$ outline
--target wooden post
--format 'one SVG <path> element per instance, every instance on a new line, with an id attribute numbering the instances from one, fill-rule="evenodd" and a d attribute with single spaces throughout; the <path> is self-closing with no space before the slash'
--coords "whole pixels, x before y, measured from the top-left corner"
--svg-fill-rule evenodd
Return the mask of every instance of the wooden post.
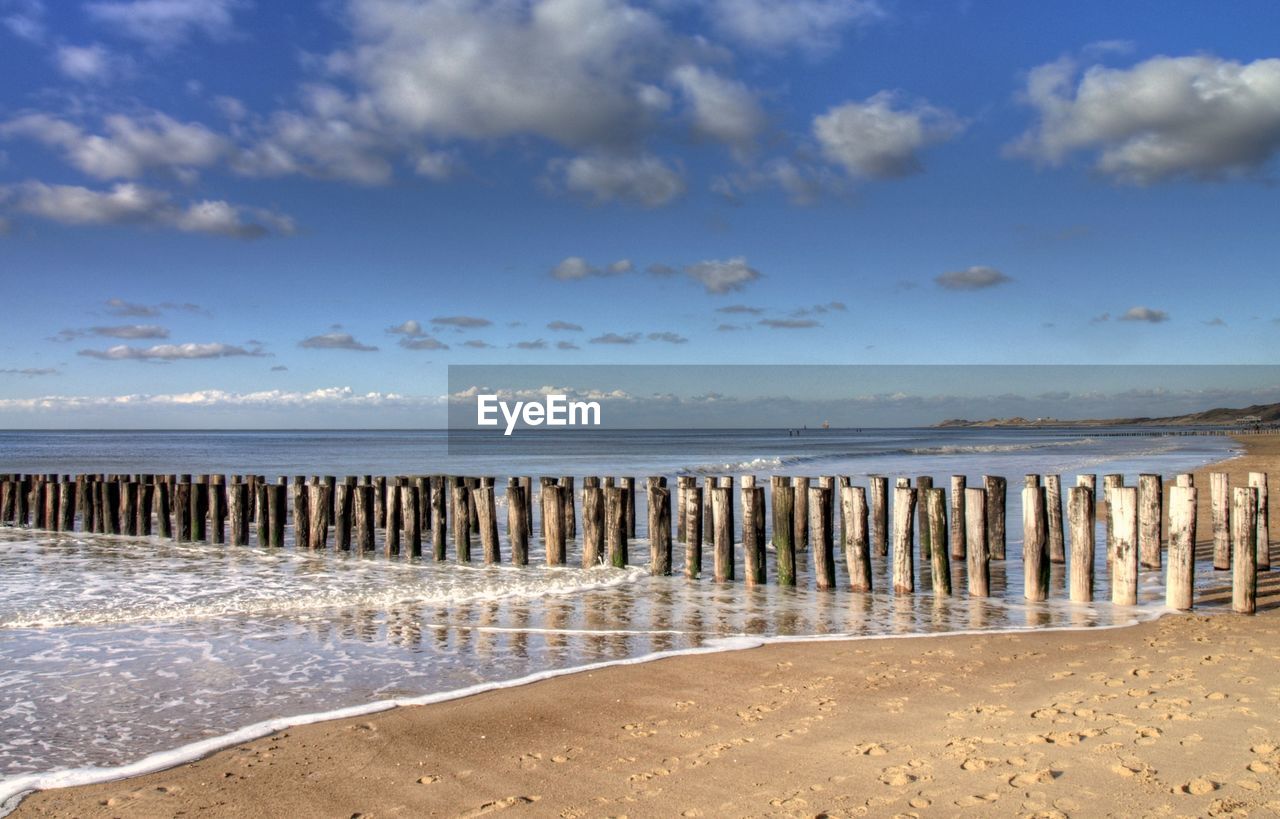
<path id="1" fill-rule="evenodd" d="M 758 519 L 762 518 L 764 511 L 762 494 L 763 490 L 755 486 L 753 476 L 743 476 L 740 489 L 742 513 L 741 541 L 743 549 L 744 573 L 744 582 L 748 585 L 755 585 L 765 582 L 765 552 L 763 540 L 758 539 Z M 757 502 L 757 489 L 761 492 L 760 502 Z"/>
<path id="2" fill-rule="evenodd" d="M 809 509 L 810 487 L 811 481 L 809 477 L 799 476 L 792 479 L 792 484 L 794 491 L 793 530 L 793 541 L 796 551 L 804 551 L 808 549 L 809 543 L 809 530 L 810 516 Z"/>
<path id="3" fill-rule="evenodd" d="M 609 565 L 618 568 L 625 568 L 629 561 L 625 514 L 625 494 L 620 487 L 607 485 L 604 490 L 605 539 Z"/>
<path id="4" fill-rule="evenodd" d="M 564 488 L 558 484 L 552 483 L 542 487 L 542 510 L 545 522 L 546 535 L 544 541 L 547 566 L 562 566 L 566 564 L 566 543 L 564 523 Z"/>
<path id="5" fill-rule="evenodd" d="M 895 488 L 893 516 L 894 528 L 894 538 L 892 576 L 893 590 L 895 594 L 904 594 L 913 593 L 915 589 L 913 541 L 914 509 L 917 500 L 915 488 L 899 486 Z"/>
<path id="6" fill-rule="evenodd" d="M 671 511 L 671 500 L 669 488 L 655 485 L 650 487 L 648 503 L 649 515 L 648 524 L 651 558 L 651 573 L 655 575 L 670 575 L 672 568 Z"/>
<path id="7" fill-rule="evenodd" d="M 375 547 L 375 487 L 371 481 L 365 480 L 353 488 L 354 499 L 352 519 L 355 530 L 356 549 L 361 554 L 373 551 Z"/>
<path id="8" fill-rule="evenodd" d="M 1236 487 L 1233 493 L 1233 504 L 1231 513 L 1233 542 L 1233 560 L 1232 607 L 1234 612 L 1253 615 L 1256 611 L 1257 569 L 1256 563 L 1257 551 L 1257 524 L 1258 492 L 1256 487 Z"/>
<path id="9" fill-rule="evenodd" d="M 834 550 L 833 541 L 832 488 L 824 485 L 809 489 L 809 525 L 815 584 L 817 590 L 833 590 L 836 584 Z"/>
<path id="10" fill-rule="evenodd" d="M 1070 573 L 1070 601 L 1078 603 L 1093 602 L 1096 518 L 1094 490 L 1087 485 L 1074 487 L 1070 490 L 1068 508 L 1071 542 Z"/>
<path id="11" fill-rule="evenodd" d="M 1139 558 L 1137 550 L 1138 532 L 1138 519 L 1137 514 L 1138 492 L 1136 487 L 1117 487 L 1111 490 L 1110 501 L 1114 543 L 1112 549 L 1113 558 L 1111 578 L 1112 602 L 1117 605 L 1137 605 Z"/>
<path id="12" fill-rule="evenodd" d="M 564 512 L 563 528 L 567 541 L 571 542 L 577 538 L 576 514 L 575 509 L 575 478 L 571 476 L 562 476 L 560 480 L 560 485 L 564 490 L 563 494 Z"/>
<path id="13" fill-rule="evenodd" d="M 1061 478 L 1060 474 L 1048 474 L 1044 476 L 1045 490 L 1048 553 L 1050 562 L 1056 564 L 1066 564 L 1066 550 L 1063 515 Z"/>
<path id="14" fill-rule="evenodd" d="M 872 590 L 872 576 L 870 546 L 868 527 L 868 507 L 865 487 L 841 487 L 841 499 L 842 515 L 846 522 L 844 549 L 851 590 L 857 592 L 868 592 Z"/>
<path id="15" fill-rule="evenodd" d="M 1104 517 L 1107 554 L 1107 567 L 1110 572 L 1114 559 L 1114 554 L 1112 550 L 1114 540 L 1112 532 L 1113 528 L 1113 519 L 1111 513 L 1111 494 L 1112 490 L 1123 486 L 1123 475 L 1114 473 L 1103 476 L 1103 492 L 1101 498 L 1102 502 L 1106 504 L 1106 512 Z"/>
<path id="16" fill-rule="evenodd" d="M 220 544 L 225 543 L 225 495 L 222 491 L 225 485 L 225 476 L 220 474 L 210 475 L 206 490 L 207 494 L 208 512 L 207 536 L 209 543 Z"/>
<path id="17" fill-rule="evenodd" d="M 335 549 L 342 551 L 350 551 L 351 545 L 353 498 L 353 491 L 355 487 L 355 480 L 354 476 L 348 476 L 340 483 L 335 483 L 335 496 L 333 506 L 333 517 L 335 540 Z"/>
<path id="18" fill-rule="evenodd" d="M 795 488 L 784 478 L 771 482 L 772 500 L 772 538 L 775 550 L 777 584 L 787 586 L 796 586 L 795 564 L 796 554 L 794 536 L 794 524 Z"/>
<path id="19" fill-rule="evenodd" d="M 498 535 L 496 502 L 494 486 L 482 485 L 471 490 L 473 506 L 477 509 L 480 531 L 480 537 L 484 562 L 489 565 L 500 564 L 501 559 Z M 562 517 L 559 523 L 563 532 L 564 521 Z"/>
<path id="20" fill-rule="evenodd" d="M 932 548 L 931 533 L 929 521 L 929 512 L 928 493 L 933 489 L 933 480 L 931 476 L 923 475 L 916 477 L 917 499 L 917 526 L 921 557 L 922 561 L 932 561 Z"/>
<path id="21" fill-rule="evenodd" d="M 152 532 L 152 513 L 154 502 L 155 476 L 147 475 L 139 484 L 137 508 L 137 531 L 140 536 L 150 536 Z"/>
<path id="22" fill-rule="evenodd" d="M 1138 502 L 1139 528 L 1139 547 L 1140 565 L 1144 568 L 1160 569 L 1162 565 L 1161 545 L 1163 514 L 1163 486 L 1161 474 L 1140 474 L 1139 479 L 1139 498 Z"/>
<path id="23" fill-rule="evenodd" d="M 1248 485 L 1257 489 L 1256 534 L 1256 567 L 1258 571 L 1269 571 L 1271 567 L 1269 541 L 1269 523 L 1268 478 L 1266 472 L 1250 472 L 1248 476 Z"/>
<path id="24" fill-rule="evenodd" d="M 925 493 L 928 513 L 925 519 L 930 528 L 932 579 L 933 594 L 940 596 L 950 596 L 952 591 L 947 530 L 948 522 L 945 490 L 931 488 Z"/>
<path id="25" fill-rule="evenodd" d="M 385 476 L 375 476 L 373 484 L 375 488 L 374 497 L 374 524 L 375 528 L 386 528 L 387 505 L 386 503 L 387 495 L 387 480 Z"/>
<path id="26" fill-rule="evenodd" d="M 635 481 L 633 477 L 619 477 L 618 485 L 623 494 L 625 529 L 628 539 L 636 537 L 635 502 Z"/>
<path id="27" fill-rule="evenodd" d="M 184 474 L 181 479 L 174 487 L 173 505 L 176 524 L 176 542 L 188 542 L 192 540 L 191 518 L 189 512 L 191 488 L 190 476 Z M 106 511 L 106 503 L 99 503 L 95 514 L 99 523 L 105 523 Z M 106 482 L 98 483 L 100 491 L 105 490 Z"/>
<path id="28" fill-rule="evenodd" d="M 887 557 L 888 553 L 888 478 L 881 475 L 872 475 L 869 482 L 872 487 L 872 535 L 876 545 L 876 553 L 882 557 Z"/>
<path id="29" fill-rule="evenodd" d="M 964 501 L 966 508 L 966 540 L 968 588 L 971 597 L 987 597 L 990 593 L 990 571 L 987 541 L 989 530 L 987 519 L 988 502 L 985 489 L 965 488 Z"/>
<path id="30" fill-rule="evenodd" d="M 307 488 L 303 476 L 294 476 L 290 490 L 290 495 L 292 504 L 294 541 L 295 548 L 300 549 L 308 547 L 310 542 L 309 525 L 310 520 L 308 506 Z"/>
<path id="31" fill-rule="evenodd" d="M 605 552 L 604 491 L 598 484 L 590 485 L 584 480 L 582 499 L 583 544 L 582 553 L 582 568 L 590 568 L 604 563 Z"/>
<path id="32" fill-rule="evenodd" d="M 1231 499 L 1228 473 L 1222 472 L 1210 473 L 1211 503 L 1211 516 L 1213 539 L 1213 569 L 1218 570 L 1227 570 L 1231 568 L 1231 543 L 1230 510 Z"/>
<path id="33" fill-rule="evenodd" d="M 987 505 L 988 547 L 990 558 L 996 560 L 1004 560 L 1006 556 L 1006 522 L 1007 480 L 1000 476 L 984 476 L 984 483 L 987 494 Z"/>
<path id="34" fill-rule="evenodd" d="M 1191 473 L 1179 473 L 1175 479 L 1175 485 L 1187 488 L 1195 488 L 1194 475 Z"/>
<path id="35" fill-rule="evenodd" d="M 528 500 L 524 487 L 516 477 L 509 480 L 507 492 L 508 510 L 508 537 L 512 565 L 523 566 L 528 565 L 528 552 L 529 534 L 528 517 L 526 511 Z M 586 508 L 584 499 L 584 536 L 586 528 Z"/>
<path id="36" fill-rule="evenodd" d="M 248 499 L 248 485 L 239 481 L 235 481 L 228 488 L 228 515 L 230 523 L 230 542 L 232 546 L 244 546 L 248 544 L 248 517 L 247 513 Z"/>
<path id="37" fill-rule="evenodd" d="M 121 481 L 120 486 L 121 493 L 120 510 L 121 534 L 132 536 L 137 535 L 137 510 L 136 512 L 138 483 L 130 481 Z M 51 529 L 57 519 L 57 511 L 54 505 L 56 496 L 47 491 L 51 484 L 46 482 L 46 496 L 45 515 Z"/>
<path id="38" fill-rule="evenodd" d="M 458 481 L 452 488 L 452 492 L 455 548 L 458 563 L 469 563 L 471 559 L 471 538 L 469 492 L 464 482 Z"/>
<path id="39" fill-rule="evenodd" d="M 58 528 L 62 531 L 73 531 L 75 516 L 75 492 L 77 484 L 68 478 L 60 482 L 58 487 L 59 495 L 58 505 L 60 518 Z M 149 530 L 143 534 L 151 534 Z"/>
<path id="40" fill-rule="evenodd" d="M 268 498 L 268 514 L 270 527 L 269 540 L 269 545 L 274 548 L 282 548 L 284 544 L 284 539 L 287 517 L 287 496 L 288 486 L 284 477 L 280 477 L 277 483 L 270 487 L 271 491 Z"/>
<path id="41" fill-rule="evenodd" d="M 208 536 L 207 520 L 209 504 L 209 487 L 210 477 L 207 473 L 196 476 L 193 483 L 190 500 L 189 513 L 191 517 L 191 527 L 192 539 L 197 542 L 206 540 Z"/>
<path id="42" fill-rule="evenodd" d="M 447 560 L 447 511 L 449 504 L 449 485 L 443 476 L 433 476 L 431 480 L 430 493 L 430 503 L 432 508 L 431 525 L 433 552 L 434 559 L 439 562 Z M 529 498 L 528 487 L 525 486 L 525 499 Z M 526 524 L 526 531 L 531 528 L 531 523 L 527 519 Z M 528 505 L 525 512 L 528 516 Z"/>
<path id="43" fill-rule="evenodd" d="M 155 487 L 154 504 L 156 514 L 157 532 L 159 537 L 167 539 L 172 538 L 171 498 L 170 494 L 172 487 L 171 476 L 161 476 Z M 85 509 L 91 509 L 91 505 L 86 502 Z M 90 527 L 86 525 L 84 530 L 88 531 Z"/>
<path id="44" fill-rule="evenodd" d="M 308 516 L 308 533 L 307 548 L 313 551 L 326 549 L 329 523 L 330 500 L 328 494 L 328 488 L 325 484 L 314 481 L 308 487 L 308 500 L 307 504 Z"/>
<path id="45" fill-rule="evenodd" d="M 1170 488 L 1168 565 L 1166 583 L 1166 606 L 1176 610 L 1190 610 L 1193 606 L 1197 501 L 1197 490 L 1193 487 L 1175 486 Z"/>
<path id="46" fill-rule="evenodd" d="M 432 522 L 431 487 L 429 476 L 420 475 L 414 477 L 413 483 L 417 491 L 419 510 L 419 522 L 418 529 L 420 536 L 425 538 L 426 534 L 431 531 Z"/>
<path id="47" fill-rule="evenodd" d="M 702 566 L 703 526 L 702 522 L 703 506 L 703 489 L 694 482 L 690 482 L 684 490 L 685 544 L 685 577 L 691 579 L 701 578 Z"/>
<path id="48" fill-rule="evenodd" d="M 254 483 L 256 518 L 255 522 L 257 543 L 258 547 L 266 547 L 270 545 L 269 506 L 268 496 L 270 489 L 269 485 L 265 481 L 265 476 L 257 476 Z"/>
<path id="49" fill-rule="evenodd" d="M 732 500 L 730 489 L 717 485 L 712 491 L 714 562 L 714 578 L 716 582 L 733 581 L 735 576 L 733 534 L 730 511 Z"/>
<path id="50" fill-rule="evenodd" d="M 950 553 L 953 560 L 965 560 L 967 551 L 966 546 L 967 534 L 965 492 L 967 485 L 967 479 L 965 475 L 952 475 L 951 481 Z"/>
<path id="51" fill-rule="evenodd" d="M 1022 492 L 1023 516 L 1023 531 L 1024 598 L 1030 601 L 1045 601 L 1048 597 L 1050 570 L 1047 536 L 1046 493 L 1044 487 L 1025 487 Z"/>
<path id="52" fill-rule="evenodd" d="M 405 535 L 407 552 L 410 557 L 420 558 L 422 553 L 422 524 L 423 520 L 418 480 L 414 479 L 408 479 L 400 486 L 401 506 L 401 520 Z M 496 545 L 496 530 L 494 537 Z"/>

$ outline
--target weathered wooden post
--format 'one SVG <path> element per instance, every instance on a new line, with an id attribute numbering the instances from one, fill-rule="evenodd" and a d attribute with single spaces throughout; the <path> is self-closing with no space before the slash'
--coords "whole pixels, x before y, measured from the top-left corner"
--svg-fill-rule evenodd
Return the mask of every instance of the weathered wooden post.
<path id="1" fill-rule="evenodd" d="M 915 488 L 899 486 L 895 488 L 893 516 L 894 528 L 894 538 L 892 576 L 893 590 L 895 594 L 904 594 L 913 593 L 915 589 L 913 541 L 914 508 L 917 501 Z"/>
<path id="2" fill-rule="evenodd" d="M 731 521 L 732 490 L 722 486 L 717 486 L 711 490 L 714 498 L 712 506 L 713 510 L 714 578 L 716 582 L 733 581 L 735 576 L 733 532 Z"/>
<path id="3" fill-rule="evenodd" d="M 192 539 L 196 541 L 205 541 L 208 537 L 207 519 L 209 507 L 209 496 L 210 474 L 200 474 L 195 477 L 192 487 L 189 512 L 192 518 L 191 525 Z"/>
<path id="4" fill-rule="evenodd" d="M 763 516 L 763 503 L 757 504 L 754 476 L 742 476 L 740 487 L 740 504 L 742 508 L 741 525 L 741 541 L 743 549 L 744 581 L 747 585 L 756 585 L 763 582 L 764 570 L 764 544 L 758 537 L 757 519 Z"/>
<path id="5" fill-rule="evenodd" d="M 1070 598 L 1072 602 L 1093 602 L 1096 518 L 1094 491 L 1088 486 L 1077 486 L 1070 490 L 1068 508 L 1071 539 L 1070 576 Z"/>
<path id="6" fill-rule="evenodd" d="M 872 590 L 872 578 L 870 545 L 868 525 L 868 508 L 866 490 L 862 487 L 847 486 L 841 488 L 841 498 L 842 514 L 846 521 L 846 539 L 844 545 L 846 563 L 850 579 L 850 590 L 857 592 L 868 592 Z"/>
<path id="7" fill-rule="evenodd" d="M 248 544 L 248 517 L 247 513 L 248 501 L 248 485 L 240 481 L 235 481 L 228 488 L 228 507 L 230 527 L 230 542 L 232 546 L 244 546 Z"/>
<path id="8" fill-rule="evenodd" d="M 335 549 L 342 551 L 350 551 L 351 543 L 353 500 L 352 494 L 355 488 L 355 476 L 347 476 L 340 482 L 336 482 L 334 487 L 335 495 L 333 506 L 333 517 L 335 541 Z"/>
<path id="9" fill-rule="evenodd" d="M 495 488 L 490 485 L 483 485 L 472 490 L 472 502 L 478 513 L 482 549 L 485 564 L 500 564 L 501 560 L 497 522 Z M 564 521 L 562 516 L 560 524 L 563 532 Z"/>
<path id="10" fill-rule="evenodd" d="M 793 543 L 796 551 L 802 551 L 807 550 L 809 543 L 809 526 L 810 520 L 809 505 L 811 478 L 804 476 L 799 476 L 792 479 L 792 486 L 794 490 L 793 529 Z"/>
<path id="11" fill-rule="evenodd" d="M 1111 513 L 1114 543 L 1112 550 L 1113 557 L 1111 583 L 1113 605 L 1137 605 L 1139 562 L 1137 550 L 1138 530 L 1137 504 L 1138 492 L 1136 487 L 1117 487 L 1111 490 Z"/>
<path id="12" fill-rule="evenodd" d="M 1123 487 L 1124 479 L 1122 474 L 1104 474 L 1101 501 L 1107 505 L 1104 517 L 1106 544 L 1107 550 L 1107 563 L 1108 571 L 1111 571 L 1114 560 L 1114 554 L 1112 550 L 1114 544 L 1113 529 L 1113 519 L 1111 513 L 1111 493 L 1113 489 Z"/>
<path id="13" fill-rule="evenodd" d="M 157 533 L 159 537 L 167 539 L 172 538 L 171 498 L 170 493 L 173 485 L 171 476 L 162 476 L 158 481 L 155 487 L 154 504 L 156 513 Z M 88 510 L 92 508 L 91 504 L 86 503 L 83 509 Z M 88 524 L 84 526 L 85 530 L 89 530 Z"/>
<path id="14" fill-rule="evenodd" d="M 916 477 L 917 499 L 917 526 L 921 557 L 922 561 L 931 561 L 932 555 L 931 531 L 929 521 L 928 493 L 933 489 L 933 480 L 931 475 L 921 475 Z"/>
<path id="15" fill-rule="evenodd" d="M 987 597 L 990 593 L 990 572 L 987 539 L 989 535 L 987 516 L 988 503 L 985 489 L 965 488 L 964 501 L 966 508 L 966 540 L 968 590 L 971 597 Z"/>
<path id="16" fill-rule="evenodd" d="M 374 524 L 375 528 L 386 528 L 387 502 L 387 480 L 385 476 L 375 476 L 373 484 L 375 488 L 374 495 Z"/>
<path id="17" fill-rule="evenodd" d="M 226 500 L 225 491 L 225 474 L 214 474 L 209 476 L 207 491 L 208 495 L 208 529 L 207 536 L 210 543 L 220 544 L 225 542 Z"/>
<path id="18" fill-rule="evenodd" d="M 174 488 L 173 504 L 176 526 L 176 542 L 191 542 L 192 536 L 191 517 L 189 513 L 192 484 L 190 475 L 183 474 Z M 105 525 L 107 514 L 107 503 L 102 502 L 97 505 L 97 519 Z M 98 486 L 100 491 L 104 493 L 104 500 L 107 482 L 100 482 Z"/>
<path id="19" fill-rule="evenodd" d="M 1248 485 L 1257 490 L 1257 501 L 1256 524 L 1257 532 L 1256 555 L 1256 568 L 1260 571 L 1269 571 L 1271 567 L 1269 541 L 1269 524 L 1268 477 L 1266 472 L 1250 472 L 1248 476 Z"/>
<path id="20" fill-rule="evenodd" d="M 690 482 L 684 490 L 685 506 L 684 512 L 685 522 L 685 576 L 690 579 L 697 579 L 701 577 L 703 557 L 703 527 L 702 523 L 703 505 L 703 488 L 696 486 L 696 480 Z"/>
<path id="21" fill-rule="evenodd" d="M 833 541 L 832 488 L 825 486 L 810 488 L 809 497 L 810 524 L 809 528 L 814 571 L 815 585 L 818 590 L 832 590 L 836 587 L 834 550 Z"/>
<path id="22" fill-rule="evenodd" d="M 559 483 L 563 489 L 564 516 L 563 527 L 566 539 L 572 542 L 577 536 L 575 490 L 575 478 L 571 476 L 562 476 Z"/>
<path id="23" fill-rule="evenodd" d="M 932 581 L 932 590 L 935 595 L 948 596 L 952 594 L 948 535 L 947 528 L 948 522 L 945 490 L 938 488 L 931 488 L 925 493 L 928 512 L 925 519 L 930 529 Z"/>
<path id="24" fill-rule="evenodd" d="M 623 494 L 624 505 L 623 509 L 627 538 L 636 538 L 635 494 L 635 481 L 633 477 L 620 477 L 617 483 Z"/>
<path id="25" fill-rule="evenodd" d="M 309 519 L 307 548 L 313 551 L 326 549 L 330 516 L 330 508 L 329 487 L 325 484 L 313 480 L 308 489 L 308 498 L 307 507 Z"/>
<path id="26" fill-rule="evenodd" d="M 471 536 L 469 490 L 464 481 L 457 481 L 452 488 L 454 534 L 457 563 L 469 563 L 471 559 Z"/>
<path id="27" fill-rule="evenodd" d="M 582 502 L 583 539 L 582 564 L 585 569 L 604 563 L 605 552 L 604 547 L 605 536 L 604 513 L 604 491 L 597 483 L 590 483 L 584 478 Z"/>
<path id="28" fill-rule="evenodd" d="M 418 475 L 413 478 L 413 484 L 417 492 L 419 516 L 418 530 L 422 539 L 431 531 L 432 521 L 431 492 L 430 477 L 426 475 Z"/>
<path id="29" fill-rule="evenodd" d="M 353 510 L 353 523 L 355 530 L 355 543 L 357 551 L 362 554 L 372 552 L 375 548 L 375 498 L 376 492 L 374 484 L 366 476 L 365 480 L 353 488 L 354 499 Z"/>
<path id="30" fill-rule="evenodd" d="M 951 558 L 955 560 L 965 560 L 967 551 L 966 546 L 967 533 L 965 493 L 967 486 L 967 477 L 963 475 L 952 475 L 951 481 L 950 554 Z"/>
<path id="31" fill-rule="evenodd" d="M 884 476 L 871 476 L 869 480 L 871 492 L 871 523 L 874 546 L 879 556 L 884 557 L 888 554 L 889 533 L 888 526 L 888 478 Z"/>
<path id="32" fill-rule="evenodd" d="M 275 485 L 270 487 L 271 491 L 268 498 L 268 513 L 270 529 L 269 543 L 271 547 L 280 548 L 284 547 L 284 537 L 288 513 L 287 496 L 288 489 L 287 478 L 281 476 Z"/>
<path id="33" fill-rule="evenodd" d="M 517 478 L 510 478 L 507 489 L 508 515 L 507 524 L 511 563 L 517 566 L 524 566 L 528 564 L 529 529 L 526 508 L 528 501 L 525 488 Z M 587 510 L 584 500 L 584 534 L 585 536 Z M 591 565 L 584 562 L 584 567 Z M 584 555 L 585 553 L 585 537 L 584 538 Z"/>
<path id="34" fill-rule="evenodd" d="M 1162 551 L 1161 546 L 1163 514 L 1163 487 L 1162 476 L 1158 474 L 1140 474 L 1139 479 L 1139 497 L 1138 501 L 1139 529 L 1139 547 L 1140 565 L 1144 568 L 1160 569 L 1162 565 Z"/>
<path id="35" fill-rule="evenodd" d="M 309 521 L 309 514 L 307 489 L 303 476 L 294 476 L 290 492 L 293 514 L 294 547 L 300 549 L 308 547 L 310 542 Z"/>
<path id="36" fill-rule="evenodd" d="M 150 536 L 152 532 L 152 513 L 154 502 L 154 496 L 156 476 L 147 474 L 139 485 L 137 509 L 137 533 L 142 536 Z"/>
<path id="37" fill-rule="evenodd" d="M 1025 487 L 1022 492 L 1023 516 L 1023 531 L 1024 598 L 1030 601 L 1043 601 L 1048 598 L 1050 571 L 1047 538 L 1046 494 L 1043 487 Z"/>
<path id="38" fill-rule="evenodd" d="M 1257 523 L 1258 493 L 1256 487 L 1236 487 L 1233 493 L 1233 505 L 1231 514 L 1233 534 L 1233 560 L 1232 608 L 1234 612 L 1253 615 L 1256 611 L 1257 569 L 1256 563 L 1257 551 Z"/>
<path id="39" fill-rule="evenodd" d="M 604 489 L 605 535 L 609 564 L 616 568 L 625 568 L 629 562 L 628 541 L 626 529 L 625 509 L 626 497 L 621 487 L 607 485 Z"/>
<path id="40" fill-rule="evenodd" d="M 77 484 L 67 477 L 59 484 L 59 510 L 60 514 L 59 529 L 63 531 L 73 531 L 74 527 L 76 507 L 75 502 Z M 147 532 L 141 533 L 149 536 L 150 532 L 149 527 Z"/>
<path id="41" fill-rule="evenodd" d="M 137 535 L 137 499 L 138 483 L 131 481 L 121 481 L 119 485 L 121 493 L 120 508 L 121 534 L 132 536 Z M 57 496 L 47 491 L 51 484 L 45 482 L 46 494 L 45 515 L 51 528 L 58 517 L 55 505 Z"/>
<path id="42" fill-rule="evenodd" d="M 1223 472 L 1210 473 L 1211 505 L 1211 518 L 1213 537 L 1213 569 L 1218 570 L 1227 570 L 1231 568 L 1231 543 L 1230 510 L 1231 498 L 1228 473 Z"/>
<path id="43" fill-rule="evenodd" d="M 772 538 L 775 550 L 776 572 L 776 580 L 779 585 L 796 586 L 795 560 L 796 554 L 794 537 L 795 515 L 795 489 L 785 477 L 779 476 L 771 481 L 772 505 Z"/>
<path id="44" fill-rule="evenodd" d="M 1169 533 L 1168 564 L 1166 586 L 1166 605 L 1176 610 L 1190 610 L 1193 606 L 1197 501 L 1197 490 L 1193 487 L 1174 486 L 1170 488 L 1169 511 Z"/>
<path id="45" fill-rule="evenodd" d="M 257 543 L 258 547 L 266 547 L 270 545 L 269 505 L 268 496 L 271 490 L 265 480 L 265 476 L 256 476 L 253 489 L 256 495 L 255 506 L 257 511 L 255 524 Z"/>
<path id="46" fill-rule="evenodd" d="M 1056 564 L 1066 564 L 1066 552 L 1062 500 L 1061 476 L 1057 474 L 1048 474 L 1044 476 L 1045 488 L 1047 535 L 1048 553 L 1050 562 Z"/>
<path id="47" fill-rule="evenodd" d="M 564 524 L 563 486 L 553 483 L 542 487 L 542 512 L 545 522 L 545 537 L 544 544 L 547 566 L 561 566 L 566 564 L 566 546 Z"/>
<path id="48" fill-rule="evenodd" d="M 671 513 L 671 502 L 670 489 L 656 484 L 650 486 L 648 494 L 648 531 L 650 543 L 651 573 L 655 575 L 670 575 L 672 570 Z"/>
<path id="49" fill-rule="evenodd" d="M 432 476 L 430 486 L 430 503 L 432 508 L 431 527 L 434 559 L 438 562 L 447 560 L 447 512 L 450 500 L 449 485 L 444 476 Z M 532 528 L 529 508 L 530 504 L 526 503 L 526 527 L 528 531 Z M 525 484 L 525 500 L 529 500 L 529 489 Z"/>
<path id="50" fill-rule="evenodd" d="M 1007 480 L 1001 476 L 983 476 L 987 495 L 987 505 L 988 547 L 990 559 L 1004 560 L 1006 556 L 1006 526 Z"/>

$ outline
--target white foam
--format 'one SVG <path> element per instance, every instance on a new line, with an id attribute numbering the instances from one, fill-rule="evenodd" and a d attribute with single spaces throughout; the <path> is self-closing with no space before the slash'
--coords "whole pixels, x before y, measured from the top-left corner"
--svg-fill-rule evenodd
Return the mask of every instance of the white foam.
<path id="1" fill-rule="evenodd" d="M 539 672 L 511 680 L 483 683 L 456 690 L 412 697 L 394 698 L 326 711 L 262 721 L 219 736 L 188 744 L 172 750 L 154 753 L 128 764 L 112 767 L 88 766 L 20 776 L 0 781 L 0 817 L 8 816 L 25 796 L 36 791 L 94 784 L 143 775 L 189 763 L 231 746 L 248 742 L 289 728 L 321 722 L 363 716 L 401 707 L 435 704 L 487 692 L 512 688 L 554 678 L 615 667 L 637 665 L 668 658 L 756 648 L 767 644 L 903 639 L 1053 632 L 1124 628 L 1170 613 L 1168 609 L 1151 609 L 1148 618 L 1135 617 L 1125 622 L 1104 626 L 1016 627 L 988 630 L 958 630 L 933 634 L 915 633 L 869 635 L 825 634 L 763 637 L 737 636 L 711 639 L 701 647 L 655 652 L 644 655 Z"/>

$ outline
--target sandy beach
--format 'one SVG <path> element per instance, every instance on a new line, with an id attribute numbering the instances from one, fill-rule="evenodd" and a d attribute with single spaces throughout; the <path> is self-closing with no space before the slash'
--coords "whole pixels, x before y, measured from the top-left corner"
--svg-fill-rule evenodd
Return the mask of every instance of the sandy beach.
<path id="1" fill-rule="evenodd" d="M 962 812 L 1027 816 L 1280 814 L 1280 625 L 1277 581 L 1260 578 L 1260 616 L 1181 614 L 1125 629 L 778 644 L 745 651 L 684 657 L 578 674 L 456 701 L 291 729 L 167 771 L 112 783 L 36 793 L 22 803 L 15 816 L 354 816 L 475 815 L 505 811 L 541 816 L 952 815 Z M 1280 439 L 1260 436 L 1241 438 L 1249 453 L 1222 466 L 1238 486 L 1252 468 L 1278 473 Z M 1208 540 L 1208 470 L 1198 473 L 1202 549 Z"/>

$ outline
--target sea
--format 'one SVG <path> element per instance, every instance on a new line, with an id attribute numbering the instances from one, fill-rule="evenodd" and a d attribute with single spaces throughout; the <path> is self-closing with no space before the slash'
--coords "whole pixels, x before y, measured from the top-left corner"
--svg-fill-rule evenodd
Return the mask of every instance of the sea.
<path id="1" fill-rule="evenodd" d="M 1022 596 L 1020 492 L 1024 473 L 1059 473 L 1065 488 L 1080 474 L 1122 473 L 1133 486 L 1140 472 L 1173 475 L 1234 456 L 1239 446 L 1226 436 L 1170 435 L 1158 428 L 1126 428 L 548 431 L 480 444 L 443 431 L 0 431 L 0 473 L 224 473 L 275 475 L 455 474 L 496 476 L 499 498 L 509 476 L 630 476 L 638 478 L 637 531 L 628 568 L 580 567 L 580 544 L 570 544 L 569 567 L 548 567 L 535 535 L 528 567 L 467 565 L 424 558 L 218 545 L 0 527 L 0 803 L 9 808 L 34 789 L 99 781 L 167 767 L 291 725 L 461 696 L 603 665 L 641 662 L 674 654 L 745 649 L 772 641 L 899 638 L 930 634 L 1117 627 L 1164 614 L 1162 575 L 1143 571 L 1138 607 L 1111 606 L 1105 560 L 1097 562 L 1097 603 L 1066 603 L 1066 566 L 1053 566 L 1050 601 L 1030 604 Z M 885 560 L 875 557 L 872 593 L 815 592 L 807 552 L 800 553 L 796 588 L 685 579 L 681 544 L 675 544 L 674 576 L 649 575 L 643 477 L 689 475 L 847 475 L 858 486 L 874 475 L 933 478 L 944 489 L 955 474 L 980 487 L 983 474 L 1009 479 L 1008 558 L 992 563 L 992 597 L 968 598 L 962 565 L 953 564 L 955 596 L 933 595 L 922 565 L 917 594 L 894 596 Z M 1211 567 L 1197 565 L 1198 584 L 1213 582 Z M 837 583 L 848 584 L 839 553 Z"/>

